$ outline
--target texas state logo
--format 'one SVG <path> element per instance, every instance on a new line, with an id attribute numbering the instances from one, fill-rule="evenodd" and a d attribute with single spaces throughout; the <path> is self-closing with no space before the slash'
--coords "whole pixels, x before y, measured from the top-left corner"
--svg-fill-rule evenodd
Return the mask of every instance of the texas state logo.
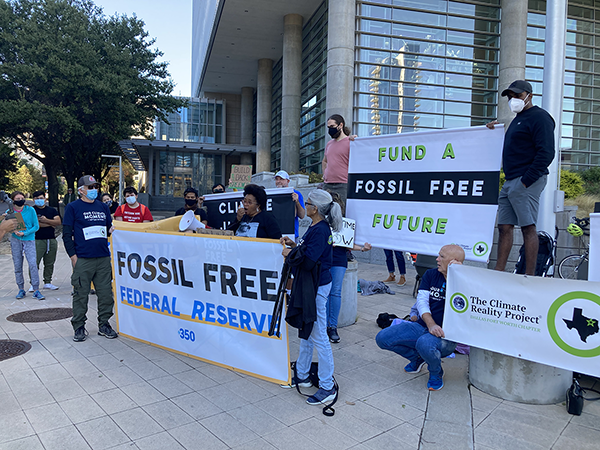
<path id="1" fill-rule="evenodd" d="M 548 330 L 555 344 L 565 352 L 575 356 L 588 358 L 600 356 L 600 330 L 599 326 L 600 314 L 600 296 L 586 291 L 574 291 L 562 295 L 555 300 L 548 311 Z"/>

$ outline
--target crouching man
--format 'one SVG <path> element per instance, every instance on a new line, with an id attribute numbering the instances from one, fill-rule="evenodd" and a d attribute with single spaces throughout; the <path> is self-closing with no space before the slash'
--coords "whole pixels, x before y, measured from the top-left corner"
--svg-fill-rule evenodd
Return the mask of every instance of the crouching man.
<path id="1" fill-rule="evenodd" d="M 447 245 L 441 248 L 437 261 L 437 269 L 430 269 L 424 274 L 419 289 L 417 299 L 417 306 L 420 317 L 416 322 L 403 322 L 395 326 L 391 326 L 380 331 L 376 337 L 377 344 L 381 349 L 390 350 L 402 356 L 410 361 L 404 370 L 408 373 L 419 373 L 426 362 L 430 373 L 427 385 L 428 389 L 434 391 L 442 389 L 443 385 L 443 370 L 441 366 L 441 358 L 448 356 L 455 350 L 456 343 L 444 339 L 445 335 L 442 326 L 445 304 L 446 282 L 448 266 L 453 263 L 462 264 L 465 258 L 464 250 L 457 245 Z"/>

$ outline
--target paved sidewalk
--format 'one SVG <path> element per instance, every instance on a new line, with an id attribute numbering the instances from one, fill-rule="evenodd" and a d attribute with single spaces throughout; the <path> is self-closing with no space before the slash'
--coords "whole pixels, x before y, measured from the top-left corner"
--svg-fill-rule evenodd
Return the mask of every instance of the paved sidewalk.
<path id="1" fill-rule="evenodd" d="M 37 324 L 21 324 L 5 321 L 8 314 L 36 308 L 70 306 L 70 262 L 61 247 L 53 282 L 61 288 L 57 291 L 44 291 L 47 301 L 33 301 L 30 294 L 23 300 L 15 300 L 16 289 L 10 255 L 0 255 L 0 339 L 21 339 L 32 343 L 32 349 L 25 355 L 0 362 L 0 450 L 73 449 L 284 449 L 436 449 L 519 450 L 556 449 L 583 450 L 600 448 L 600 402 L 586 402 L 583 415 L 578 417 L 567 414 L 564 405 L 534 406 L 503 401 L 480 392 L 468 384 L 468 356 L 444 360 L 445 388 L 431 393 L 426 390 L 427 370 L 412 376 L 403 371 L 406 360 L 377 348 L 374 338 L 378 331 L 375 319 L 380 312 L 409 313 L 415 271 L 409 268 L 408 283 L 394 295 L 359 296 L 359 311 L 357 324 L 339 330 L 342 341 L 333 346 L 336 378 L 340 386 L 340 396 L 334 418 L 325 417 L 319 408 L 308 406 L 295 391 L 281 389 L 276 385 L 125 338 L 110 340 L 97 336 L 95 296 L 91 296 L 87 327 L 90 335 L 84 343 L 74 343 L 69 319 Z M 385 266 L 361 264 L 358 277 L 373 280 L 387 276 Z M 292 329 L 290 349 L 293 360 L 298 353 L 298 342 Z"/>

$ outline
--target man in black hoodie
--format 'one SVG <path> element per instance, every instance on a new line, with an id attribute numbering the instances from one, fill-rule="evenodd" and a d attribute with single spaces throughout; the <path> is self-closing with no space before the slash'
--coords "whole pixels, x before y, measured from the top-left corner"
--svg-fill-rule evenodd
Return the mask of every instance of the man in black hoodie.
<path id="1" fill-rule="evenodd" d="M 505 269 L 509 254 L 512 248 L 514 225 L 520 225 L 524 241 L 526 265 L 526 274 L 534 276 L 539 244 L 536 227 L 540 196 L 547 182 L 548 168 L 555 155 L 554 120 L 550 114 L 532 103 L 532 87 L 529 82 L 522 80 L 515 80 L 508 88 L 503 91 L 501 95 L 508 98 L 510 110 L 517 114 L 506 131 L 504 143 L 502 162 L 506 179 L 499 196 L 498 222 L 499 236 L 497 264 L 495 269 L 501 271 Z M 486 125 L 493 130 L 495 121 Z"/>

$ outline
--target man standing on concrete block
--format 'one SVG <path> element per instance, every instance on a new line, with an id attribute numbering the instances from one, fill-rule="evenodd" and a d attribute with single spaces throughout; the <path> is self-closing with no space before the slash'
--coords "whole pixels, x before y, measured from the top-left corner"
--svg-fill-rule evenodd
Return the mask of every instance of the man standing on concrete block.
<path id="1" fill-rule="evenodd" d="M 445 335 L 442 328 L 445 305 L 446 282 L 448 266 L 455 263 L 461 265 L 465 258 L 464 250 L 460 246 L 452 244 L 442 247 L 437 258 L 437 268 L 428 270 L 423 276 L 419 289 L 416 304 L 420 318 L 416 322 L 406 321 L 384 329 L 377 334 L 376 343 L 380 348 L 392 351 L 404 357 L 411 362 L 403 369 L 408 373 L 419 373 L 426 362 L 430 373 L 427 388 L 433 392 L 443 388 L 443 370 L 441 366 L 441 358 L 448 356 L 455 350 L 456 343 L 444 339 Z"/>
<path id="2" fill-rule="evenodd" d="M 73 340 L 77 342 L 85 341 L 87 334 L 85 326 L 89 295 L 93 281 L 98 299 L 98 334 L 110 339 L 116 338 L 118 334 L 113 330 L 108 322 L 112 316 L 114 304 L 112 286 L 112 272 L 108 242 L 108 236 L 113 230 L 112 220 L 108 206 L 97 200 L 99 184 L 92 176 L 87 175 L 79 178 L 78 189 L 81 199 L 66 205 L 63 226 L 63 239 L 66 251 L 71 259 L 73 267 L 71 281 L 73 288 L 73 310 L 72 325 L 75 330 Z"/>
<path id="3" fill-rule="evenodd" d="M 528 81 L 516 80 L 507 88 L 500 95 L 508 97 L 510 110 L 516 114 L 505 134 L 502 162 L 506 179 L 499 196 L 498 222 L 499 236 L 496 270 L 504 271 L 512 248 L 514 225 L 520 225 L 524 240 L 526 265 L 525 274 L 534 276 L 539 244 L 536 227 L 540 196 L 547 182 L 548 168 L 555 156 L 555 145 L 554 134 L 555 122 L 549 113 L 532 103 L 532 86 Z M 487 123 L 488 128 L 493 129 L 498 121 Z"/>
<path id="4" fill-rule="evenodd" d="M 303 219 L 306 213 L 302 194 L 298 191 L 294 189 L 294 191 L 291 195 L 293 201 L 295 205 L 295 242 L 298 243 L 299 233 L 299 219 Z M 284 188 L 289 186 L 290 178 L 288 172 L 281 170 L 275 174 L 275 183 L 277 188 Z"/>

